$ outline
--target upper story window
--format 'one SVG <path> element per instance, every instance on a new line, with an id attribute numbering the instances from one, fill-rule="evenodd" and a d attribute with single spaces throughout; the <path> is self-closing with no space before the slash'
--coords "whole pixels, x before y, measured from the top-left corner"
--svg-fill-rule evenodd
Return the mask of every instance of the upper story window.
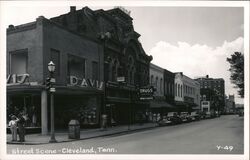
<path id="1" fill-rule="evenodd" d="M 155 82 L 155 87 L 157 90 L 156 92 L 158 92 L 158 78 L 157 76 Z"/>
<path id="2" fill-rule="evenodd" d="M 75 76 L 81 78 L 85 78 L 86 74 L 85 67 L 86 60 L 83 58 L 76 56 L 72 55 L 68 55 L 68 76 Z"/>
<path id="3" fill-rule="evenodd" d="M 175 96 L 177 96 L 177 83 L 175 83 Z"/>
<path id="4" fill-rule="evenodd" d="M 55 75 L 58 76 L 60 75 L 60 51 L 53 49 L 51 49 L 50 52 L 50 60 L 51 62 L 52 60 L 55 65 Z"/>
<path id="5" fill-rule="evenodd" d="M 26 49 L 22 49 L 24 50 L 13 51 L 15 52 L 10 52 L 10 74 L 24 74 L 28 72 L 27 69 L 28 71 L 28 50 Z"/>
<path id="6" fill-rule="evenodd" d="M 180 85 L 180 97 L 182 97 L 182 85 Z"/>
<path id="7" fill-rule="evenodd" d="M 112 64 L 111 73 L 111 79 L 114 83 L 115 82 L 117 81 L 118 73 L 119 63 L 118 59 L 114 59 L 116 60 L 113 60 Z"/>
<path id="8" fill-rule="evenodd" d="M 153 81 L 154 77 L 155 76 L 151 75 L 150 83 L 153 87 Z"/>
<path id="9" fill-rule="evenodd" d="M 162 95 L 163 87 L 163 79 L 161 77 L 160 82 L 160 92 Z"/>
<path id="10" fill-rule="evenodd" d="M 92 79 L 94 80 L 98 80 L 99 79 L 98 68 L 98 63 L 94 61 L 92 63 Z"/>
<path id="11" fill-rule="evenodd" d="M 178 97 L 180 97 L 180 84 L 178 84 Z"/>

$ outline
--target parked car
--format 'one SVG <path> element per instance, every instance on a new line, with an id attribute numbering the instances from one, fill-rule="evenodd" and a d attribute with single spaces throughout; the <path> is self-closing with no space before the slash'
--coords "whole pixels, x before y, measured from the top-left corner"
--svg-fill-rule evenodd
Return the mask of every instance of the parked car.
<path id="1" fill-rule="evenodd" d="M 181 121 L 184 122 L 190 122 L 191 120 L 191 118 L 188 112 L 181 112 L 180 115 Z"/>
<path id="2" fill-rule="evenodd" d="M 191 112 L 191 115 L 190 116 L 192 121 L 196 121 L 201 119 L 200 113 L 199 115 L 197 112 Z"/>
<path id="3" fill-rule="evenodd" d="M 172 123 L 170 124 L 180 124 L 182 121 L 180 117 L 177 113 L 178 112 L 170 112 L 167 114 L 167 118 L 169 118 L 169 119 Z"/>
<path id="4" fill-rule="evenodd" d="M 212 116 L 211 112 L 206 112 L 205 114 L 205 118 L 208 118 L 206 119 L 211 118 L 212 118 Z"/>
<path id="5" fill-rule="evenodd" d="M 159 126 L 169 125 L 173 123 L 171 120 L 171 118 L 166 116 L 166 115 L 162 117 L 163 118 L 159 120 L 158 123 Z"/>

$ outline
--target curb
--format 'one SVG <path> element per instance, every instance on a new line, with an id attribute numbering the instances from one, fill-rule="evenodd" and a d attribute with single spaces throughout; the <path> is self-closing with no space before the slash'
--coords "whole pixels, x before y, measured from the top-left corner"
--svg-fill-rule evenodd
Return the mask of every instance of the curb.
<path id="1" fill-rule="evenodd" d="M 144 127 L 146 128 L 141 128 L 130 130 L 120 131 L 113 133 L 106 134 L 94 136 L 86 137 L 87 138 L 73 139 L 69 139 L 61 141 L 55 142 L 58 143 L 73 142 L 75 141 L 84 140 L 96 138 L 101 137 L 109 136 L 113 135 L 117 135 L 123 133 L 129 134 L 137 131 L 140 131 L 153 129 L 158 127 L 160 126 L 154 125 L 156 126 Z M 25 145 L 33 145 L 48 144 L 52 144 L 48 142 L 7 142 L 7 144 Z"/>

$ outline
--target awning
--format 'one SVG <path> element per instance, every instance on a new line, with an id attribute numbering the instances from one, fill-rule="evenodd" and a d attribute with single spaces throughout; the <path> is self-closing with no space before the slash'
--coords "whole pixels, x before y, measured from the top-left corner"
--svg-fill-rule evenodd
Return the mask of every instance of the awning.
<path id="1" fill-rule="evenodd" d="M 88 94 L 103 94 L 104 92 L 103 90 L 99 90 L 94 88 L 88 87 L 84 87 L 66 86 L 57 86 L 55 85 L 54 87 L 56 90 L 55 94 L 62 94 L 71 95 Z M 45 89 L 45 86 L 43 85 L 14 85 L 10 86 L 7 86 L 7 93 L 9 94 L 26 93 L 31 93 L 36 92 L 40 93 L 41 91 Z"/>
<path id="2" fill-rule="evenodd" d="M 31 85 L 21 84 L 19 85 L 9 85 L 5 88 L 7 88 L 7 93 L 8 95 L 21 94 L 33 93 L 37 93 L 39 94 L 42 90 L 45 87 L 41 85 Z"/>
<path id="3" fill-rule="evenodd" d="M 153 100 L 155 101 L 150 101 L 150 108 L 174 108 L 174 106 L 170 104 L 165 101 L 161 100 L 163 101 L 159 101 Z"/>
<path id="4" fill-rule="evenodd" d="M 175 105 L 180 106 L 187 106 L 187 104 L 185 102 L 181 101 L 175 101 Z"/>
<path id="5" fill-rule="evenodd" d="M 108 102 L 119 103 L 130 103 L 131 102 L 129 98 L 125 98 L 115 97 L 108 97 L 106 98 Z"/>

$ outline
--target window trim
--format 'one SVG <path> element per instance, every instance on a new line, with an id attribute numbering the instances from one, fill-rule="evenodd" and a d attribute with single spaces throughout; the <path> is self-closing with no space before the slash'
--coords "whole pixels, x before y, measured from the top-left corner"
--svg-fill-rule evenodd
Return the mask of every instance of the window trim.
<path id="1" fill-rule="evenodd" d="M 84 59 L 84 74 L 83 78 L 86 78 L 86 73 L 87 75 L 86 70 L 87 70 L 86 67 L 87 59 L 84 57 L 82 57 L 77 55 L 71 54 L 68 53 L 67 56 L 67 76 L 71 76 L 69 74 L 69 58 L 70 56 L 78 58 Z"/>
<path id="2" fill-rule="evenodd" d="M 12 55 L 15 54 L 22 53 L 26 53 L 27 55 L 26 66 L 25 71 L 26 69 L 26 73 L 28 73 L 28 63 L 29 65 L 28 61 L 29 57 L 28 52 L 28 48 L 24 48 L 26 49 L 20 49 L 13 51 L 9 51 L 9 71 L 8 69 L 9 74 L 13 74 L 12 71 Z"/>

